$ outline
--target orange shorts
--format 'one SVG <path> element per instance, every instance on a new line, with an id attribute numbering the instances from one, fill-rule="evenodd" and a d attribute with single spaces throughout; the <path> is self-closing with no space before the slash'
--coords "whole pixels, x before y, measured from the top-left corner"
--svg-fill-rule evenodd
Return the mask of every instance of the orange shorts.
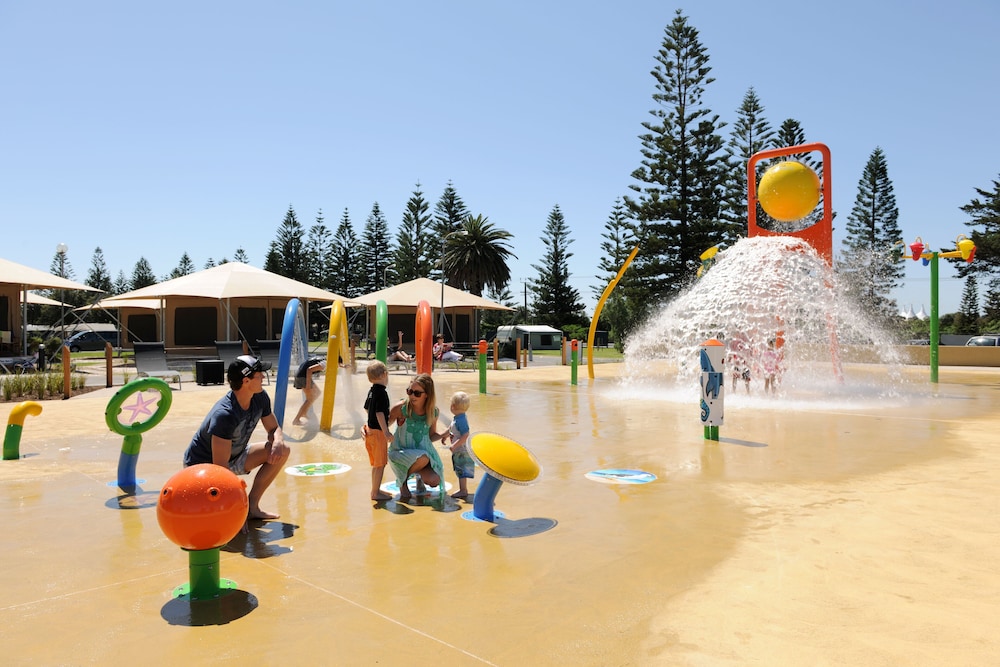
<path id="1" fill-rule="evenodd" d="M 382 430 L 369 428 L 367 436 L 365 438 L 365 444 L 369 457 L 370 465 L 374 467 L 386 466 L 388 462 L 387 453 L 388 443 L 385 434 Z"/>

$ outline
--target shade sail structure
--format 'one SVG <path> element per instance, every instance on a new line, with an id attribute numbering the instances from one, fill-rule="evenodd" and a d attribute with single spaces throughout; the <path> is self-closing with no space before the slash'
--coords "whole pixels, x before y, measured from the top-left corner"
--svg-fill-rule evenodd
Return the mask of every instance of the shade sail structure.
<path id="1" fill-rule="evenodd" d="M 4 341 L 9 333 L 16 331 L 20 332 L 20 340 L 11 335 L 10 343 L 5 344 L 20 348 L 22 354 L 27 352 L 26 322 L 27 318 L 27 304 L 30 303 L 28 290 L 38 289 L 80 290 L 97 292 L 101 290 L 36 269 L 0 258 L 0 297 L 7 298 L 8 310 L 0 314 L 0 328 L 5 330 Z"/>
<path id="2" fill-rule="evenodd" d="M 442 298 L 442 283 L 426 278 L 418 278 L 401 284 L 354 298 L 353 301 L 368 306 L 373 306 L 383 299 L 388 306 L 418 306 L 421 300 L 425 300 L 433 307 L 440 307 Z M 513 310 L 513 309 L 482 297 L 445 285 L 444 290 L 444 308 L 472 308 L 488 310 Z"/>
<path id="3" fill-rule="evenodd" d="M 30 292 L 28 292 L 25 299 L 26 303 L 34 305 L 43 305 L 68 307 L 72 308 L 74 306 L 47 297 Z"/>
<path id="4" fill-rule="evenodd" d="M 142 309 L 160 309 L 162 304 L 160 298 L 150 299 L 119 299 L 116 297 L 109 297 L 92 304 L 78 307 L 74 310 L 83 311 L 97 309 L 111 309 L 124 307 Z"/>
<path id="5" fill-rule="evenodd" d="M 49 288 L 71 290 L 82 290 L 100 292 L 101 290 L 54 275 L 50 273 L 19 264 L 0 258 L 0 283 L 5 283 L 18 285 L 20 289 L 28 289 Z"/>
<path id="6" fill-rule="evenodd" d="M 351 301 L 334 293 L 282 276 L 238 262 L 230 262 L 116 296 L 113 301 L 120 302 L 127 300 L 186 296 L 219 299 L 254 297 L 297 298 L 313 301 Z M 127 305 L 119 302 L 118 306 Z"/>

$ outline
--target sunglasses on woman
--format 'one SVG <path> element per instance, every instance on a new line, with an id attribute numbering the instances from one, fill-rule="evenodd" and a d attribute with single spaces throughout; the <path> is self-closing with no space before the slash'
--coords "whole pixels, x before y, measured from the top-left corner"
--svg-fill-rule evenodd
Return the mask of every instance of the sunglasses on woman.
<path id="1" fill-rule="evenodd" d="M 406 391 L 407 395 L 413 396 L 418 398 L 424 396 L 425 392 L 421 390 L 417 389 L 413 389 L 407 388 Z"/>

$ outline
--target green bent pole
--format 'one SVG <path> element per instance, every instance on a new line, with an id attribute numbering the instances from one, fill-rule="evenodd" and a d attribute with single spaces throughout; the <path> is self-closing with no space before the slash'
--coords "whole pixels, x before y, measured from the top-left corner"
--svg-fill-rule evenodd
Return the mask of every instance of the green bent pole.
<path id="1" fill-rule="evenodd" d="M 933 252 L 930 262 L 931 280 L 931 302 L 930 325 L 930 381 L 938 384 L 939 354 L 939 281 L 938 252 Z"/>

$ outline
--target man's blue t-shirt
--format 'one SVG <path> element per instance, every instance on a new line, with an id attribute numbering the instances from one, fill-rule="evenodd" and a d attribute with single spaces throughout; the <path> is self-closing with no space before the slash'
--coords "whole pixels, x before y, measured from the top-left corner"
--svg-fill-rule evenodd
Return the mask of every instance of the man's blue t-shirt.
<path id="1" fill-rule="evenodd" d="M 242 409 L 231 390 L 215 404 L 198 429 L 184 455 L 184 465 L 189 466 L 204 463 L 213 463 L 212 450 L 212 435 L 232 441 L 232 447 L 229 459 L 230 463 L 235 462 L 248 445 L 253 432 L 261 418 L 271 414 L 271 404 L 269 396 L 263 391 L 252 396 L 250 404 L 246 410 Z"/>

